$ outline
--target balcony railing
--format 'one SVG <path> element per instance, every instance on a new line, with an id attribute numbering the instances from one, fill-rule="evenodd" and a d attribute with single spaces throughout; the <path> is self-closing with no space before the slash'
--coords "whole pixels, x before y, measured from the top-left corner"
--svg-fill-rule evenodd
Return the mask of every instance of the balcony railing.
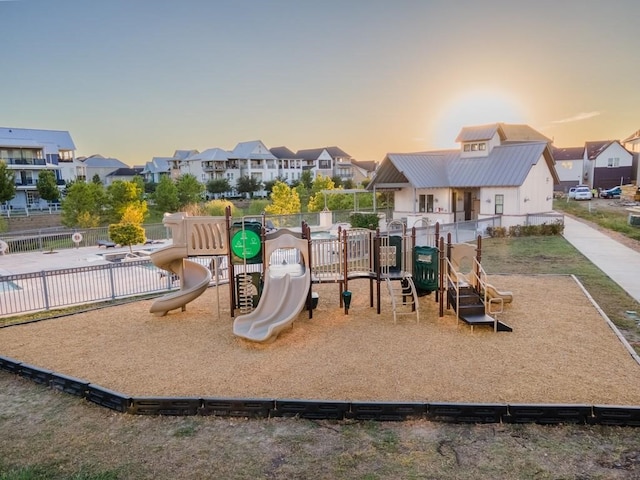
<path id="1" fill-rule="evenodd" d="M 3 158 L 2 160 L 6 162 L 9 165 L 29 165 L 42 166 L 46 165 L 46 160 L 39 158 Z"/>

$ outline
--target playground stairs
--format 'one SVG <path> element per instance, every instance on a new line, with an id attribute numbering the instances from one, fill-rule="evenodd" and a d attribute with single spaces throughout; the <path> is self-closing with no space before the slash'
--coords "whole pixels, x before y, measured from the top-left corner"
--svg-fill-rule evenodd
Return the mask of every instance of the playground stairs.
<path id="1" fill-rule="evenodd" d="M 399 279 L 392 279 L 385 276 L 385 282 L 391 299 L 394 319 L 394 323 L 397 323 L 397 315 L 415 315 L 417 324 L 419 321 L 419 310 L 418 295 L 411 274 L 405 274 Z"/>
<path id="2" fill-rule="evenodd" d="M 487 325 L 493 327 L 497 331 L 504 331 L 509 332 L 513 331 L 512 327 L 498 320 L 487 313 L 487 309 L 484 303 L 483 298 L 480 294 L 474 287 L 468 284 L 462 284 L 458 286 L 457 293 L 454 287 L 448 288 L 448 295 L 450 303 L 454 310 L 458 309 L 457 316 L 466 323 L 471 326 L 472 331 L 475 326 Z M 456 300 L 456 294 L 459 296 Z"/>

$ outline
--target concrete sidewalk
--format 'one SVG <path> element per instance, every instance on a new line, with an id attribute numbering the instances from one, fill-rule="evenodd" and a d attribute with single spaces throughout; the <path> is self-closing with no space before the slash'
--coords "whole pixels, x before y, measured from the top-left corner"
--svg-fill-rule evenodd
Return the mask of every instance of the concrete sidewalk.
<path id="1" fill-rule="evenodd" d="M 640 272 L 640 254 L 586 224 L 565 215 L 564 220 L 564 237 L 570 243 L 638 302 L 640 302 L 640 282 L 638 276 Z"/>

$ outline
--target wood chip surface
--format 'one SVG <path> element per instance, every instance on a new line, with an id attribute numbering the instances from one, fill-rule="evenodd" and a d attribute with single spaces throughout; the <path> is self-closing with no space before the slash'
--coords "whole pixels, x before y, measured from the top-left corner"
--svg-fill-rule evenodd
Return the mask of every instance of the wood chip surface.
<path id="1" fill-rule="evenodd" d="M 640 368 L 621 340 L 571 276 L 494 276 L 489 279 L 499 289 L 513 292 L 514 300 L 498 318 L 513 327 L 513 332 L 494 333 L 491 327 L 471 327 L 457 322 L 452 309 L 440 318 L 433 294 L 420 298 L 420 324 L 414 315 L 399 316 L 395 324 L 390 299 L 382 283 L 381 315 L 369 305 L 369 280 L 353 280 L 348 285 L 354 296 L 348 316 L 339 305 L 340 289 L 337 284 L 313 285 L 320 298 L 311 320 L 305 309 L 291 326 L 272 342 L 257 344 L 233 336 L 227 285 L 209 289 L 183 311 L 175 310 L 161 318 L 149 313 L 151 300 L 122 305 L 66 317 L 0 329 L 0 355 L 89 381 L 106 388 L 134 396 L 178 396 L 337 400 L 500 403 L 546 403 L 640 405 Z"/>

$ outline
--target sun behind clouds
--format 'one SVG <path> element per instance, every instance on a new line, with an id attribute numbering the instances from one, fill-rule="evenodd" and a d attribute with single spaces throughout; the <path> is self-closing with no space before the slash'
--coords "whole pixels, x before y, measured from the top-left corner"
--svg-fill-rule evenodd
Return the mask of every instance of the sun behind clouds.
<path id="1" fill-rule="evenodd" d="M 453 148 L 457 147 L 455 140 L 462 127 L 467 126 L 488 124 L 500 122 L 509 123 L 526 123 L 524 109 L 518 100 L 507 92 L 495 90 L 475 90 L 462 93 L 454 97 L 440 109 L 436 116 L 436 119 L 430 140 L 431 148 Z"/>

